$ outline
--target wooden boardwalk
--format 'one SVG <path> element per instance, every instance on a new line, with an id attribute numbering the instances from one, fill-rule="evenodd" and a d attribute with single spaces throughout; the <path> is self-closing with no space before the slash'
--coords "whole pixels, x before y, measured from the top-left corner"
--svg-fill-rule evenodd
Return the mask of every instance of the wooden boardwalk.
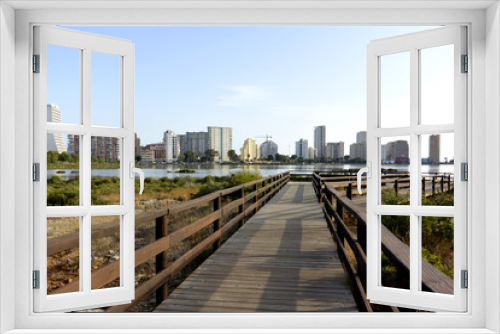
<path id="1" fill-rule="evenodd" d="M 357 308 L 330 232 L 324 219 L 321 207 L 317 202 L 311 183 L 288 183 L 280 192 L 241 228 L 218 250 L 197 269 L 165 300 L 156 308 L 155 312 L 356 312 Z"/>

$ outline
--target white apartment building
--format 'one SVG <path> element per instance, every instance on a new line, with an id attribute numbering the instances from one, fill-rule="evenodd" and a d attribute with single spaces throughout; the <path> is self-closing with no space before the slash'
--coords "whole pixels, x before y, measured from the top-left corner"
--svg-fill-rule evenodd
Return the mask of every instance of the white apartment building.
<path id="1" fill-rule="evenodd" d="M 308 150 L 308 158 L 309 160 L 313 160 L 317 158 L 318 158 L 318 150 L 312 147 L 309 147 Z"/>
<path id="2" fill-rule="evenodd" d="M 63 138 L 61 133 L 47 133 L 47 151 L 57 151 L 59 154 L 67 150 L 64 144 Z M 61 123 L 61 111 L 59 107 L 55 104 L 47 104 L 47 122 L 57 123 Z"/>
<path id="3" fill-rule="evenodd" d="M 208 149 L 211 149 L 217 151 L 219 155 L 218 160 L 216 156 L 215 161 L 224 162 L 230 161 L 228 155 L 228 151 L 232 149 L 232 128 L 227 127 L 208 126 Z"/>
<path id="4" fill-rule="evenodd" d="M 308 159 L 308 140 L 302 138 L 297 141 L 296 144 L 296 154 L 298 158 L 301 157 L 304 159 Z"/>
<path id="5" fill-rule="evenodd" d="M 171 163 L 177 161 L 178 158 L 180 154 L 180 147 L 179 143 L 178 138 L 175 132 L 171 130 L 164 131 L 163 142 L 165 145 L 165 150 L 166 154 L 165 158 L 167 163 Z"/>

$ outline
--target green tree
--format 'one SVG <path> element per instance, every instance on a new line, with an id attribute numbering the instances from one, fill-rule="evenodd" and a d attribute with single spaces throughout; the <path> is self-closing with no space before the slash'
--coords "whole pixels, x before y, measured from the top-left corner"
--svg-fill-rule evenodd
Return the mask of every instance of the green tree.
<path id="1" fill-rule="evenodd" d="M 219 155 L 218 151 L 211 149 L 209 149 L 205 151 L 205 156 L 208 161 L 213 162 L 215 158 L 215 157 Z"/>
<path id="2" fill-rule="evenodd" d="M 188 162 L 193 162 L 193 161 L 196 156 L 197 155 L 193 152 L 189 150 L 184 153 L 185 157 L 185 161 Z"/>
<path id="3" fill-rule="evenodd" d="M 296 160 L 297 158 L 297 154 L 296 156 L 295 154 L 291 156 L 292 161 L 293 160 Z"/>
<path id="4" fill-rule="evenodd" d="M 65 151 L 60 154 L 59 153 L 58 160 L 62 162 L 66 162 L 70 161 L 70 155 Z"/>
<path id="5" fill-rule="evenodd" d="M 47 154 L 47 163 L 57 163 L 58 161 L 58 153 L 55 151 L 48 151 Z"/>
<path id="6" fill-rule="evenodd" d="M 238 162 L 239 160 L 239 158 L 235 151 L 236 150 L 229 150 L 228 152 L 228 156 L 231 161 L 234 162 Z"/>

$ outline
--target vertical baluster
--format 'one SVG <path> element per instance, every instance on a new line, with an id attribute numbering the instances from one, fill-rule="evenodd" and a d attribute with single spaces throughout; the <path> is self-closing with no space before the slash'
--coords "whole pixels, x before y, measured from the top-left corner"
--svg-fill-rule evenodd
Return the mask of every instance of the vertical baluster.
<path id="1" fill-rule="evenodd" d="M 216 198 L 215 198 L 213 202 L 213 206 L 214 212 L 221 210 L 221 197 L 220 195 Z M 214 221 L 214 233 L 219 230 L 220 230 L 221 226 L 221 218 L 219 218 L 218 219 Z M 220 248 L 221 244 L 221 238 L 220 238 L 214 242 L 213 245 L 214 251 Z M 222 217 L 222 211 L 221 213 L 221 217 Z"/>
<path id="2" fill-rule="evenodd" d="M 155 225 L 156 240 L 160 239 L 168 235 L 168 215 L 164 215 L 164 216 L 156 218 Z M 160 253 L 156 256 L 156 272 L 157 274 L 168 266 L 168 250 Z M 168 295 L 168 279 L 156 292 L 156 304 L 159 305 L 163 300 L 167 299 Z"/>
<path id="3" fill-rule="evenodd" d="M 242 199 L 242 205 L 241 203 L 238 207 L 238 214 L 240 214 L 244 213 L 245 209 L 245 197 L 244 188 L 242 187 L 239 191 L 239 198 Z M 245 216 L 244 214 L 241 220 L 240 219 L 239 225 L 240 227 L 244 225 L 245 223 Z"/>

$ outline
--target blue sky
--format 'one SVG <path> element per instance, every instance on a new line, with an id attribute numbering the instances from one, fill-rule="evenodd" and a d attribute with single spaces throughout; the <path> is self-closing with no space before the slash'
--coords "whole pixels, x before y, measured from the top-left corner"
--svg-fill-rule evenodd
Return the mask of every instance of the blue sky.
<path id="1" fill-rule="evenodd" d="M 261 144 L 265 139 L 256 137 L 270 134 L 278 145 L 281 154 L 294 154 L 296 140 L 306 138 L 313 147 L 313 129 L 315 125 L 327 125 L 326 141 L 345 141 L 346 147 L 355 140 L 355 132 L 366 129 L 366 46 L 370 40 L 428 29 L 430 27 L 69 27 L 74 29 L 131 40 L 135 45 L 135 127 L 142 144 L 161 142 L 163 131 L 172 130 L 179 134 L 188 131 L 205 131 L 208 125 L 233 126 L 233 148 L 238 152 L 246 138 L 254 138 Z M 112 56 L 92 57 L 98 64 L 93 63 L 92 118 L 94 125 L 116 125 L 118 100 L 117 63 Z M 78 86 L 58 85 L 58 76 L 77 79 L 77 57 L 62 56 L 59 52 L 53 52 L 53 66 L 49 68 L 49 85 L 48 102 L 61 106 L 63 122 L 75 123 L 74 101 Z"/>

